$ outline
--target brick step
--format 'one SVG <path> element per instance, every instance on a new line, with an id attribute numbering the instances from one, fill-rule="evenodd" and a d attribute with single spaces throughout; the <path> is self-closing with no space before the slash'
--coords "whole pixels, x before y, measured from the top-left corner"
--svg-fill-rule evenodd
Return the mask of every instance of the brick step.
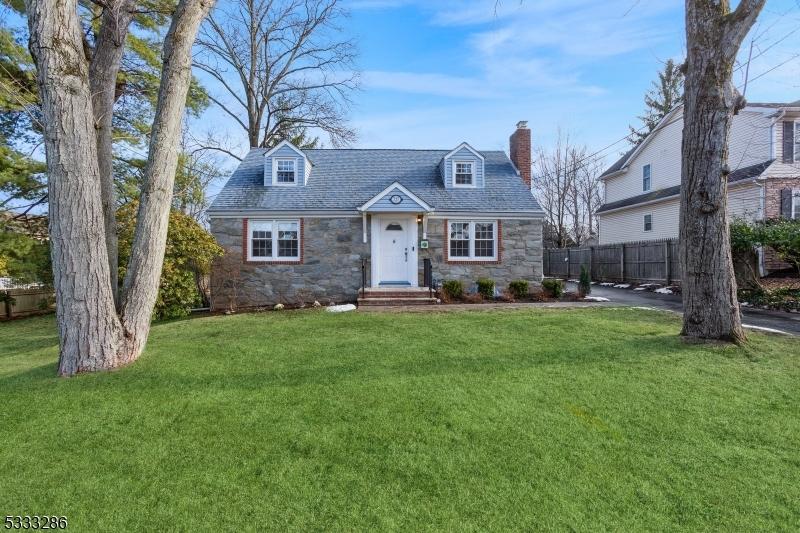
<path id="1" fill-rule="evenodd" d="M 436 303 L 436 299 L 427 297 L 398 297 L 384 298 L 369 297 L 365 298 L 358 298 L 358 306 L 389 306 L 412 305 L 430 305 Z"/>
<path id="2" fill-rule="evenodd" d="M 363 293 L 359 292 L 359 298 L 410 298 L 429 297 L 432 293 L 427 290 L 422 291 L 415 291 L 393 292 L 385 292 L 379 291 Z"/>

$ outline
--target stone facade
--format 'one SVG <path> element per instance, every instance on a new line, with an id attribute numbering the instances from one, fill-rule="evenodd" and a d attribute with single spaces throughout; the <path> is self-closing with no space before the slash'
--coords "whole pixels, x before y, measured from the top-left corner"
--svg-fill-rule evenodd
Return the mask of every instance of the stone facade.
<path id="1" fill-rule="evenodd" d="M 446 232 L 445 219 L 429 219 L 427 236 L 429 243 L 428 250 L 420 250 L 420 276 L 422 276 L 422 258 L 431 258 L 434 280 L 459 279 L 467 288 L 478 279 L 483 277 L 493 279 L 500 290 L 506 288 L 511 281 L 522 279 L 537 284 L 541 281 L 543 272 L 542 255 L 542 220 L 500 220 L 500 228 L 498 248 L 500 253 L 499 260 L 488 263 L 449 261 L 446 255 Z"/>
<path id="2" fill-rule="evenodd" d="M 302 262 L 282 264 L 245 262 L 243 243 L 243 219 L 211 219 L 211 232 L 227 253 L 216 262 L 212 270 L 212 308 L 216 310 L 268 306 L 280 303 L 294 305 L 309 304 L 316 300 L 322 303 L 354 301 L 361 284 L 361 258 L 369 256 L 369 245 L 362 242 L 362 218 L 303 218 L 302 243 Z"/>
<path id="3" fill-rule="evenodd" d="M 277 303 L 293 305 L 308 304 L 316 300 L 324 304 L 355 301 L 361 284 L 361 259 L 370 259 L 370 242 L 363 243 L 361 218 L 303 218 L 301 261 L 292 264 L 246 262 L 243 236 L 244 224 L 242 219 L 211 218 L 211 232 L 226 251 L 225 255 L 215 262 L 212 272 L 212 309 L 219 310 L 271 306 Z M 423 285 L 423 258 L 431 258 L 434 280 L 461 279 L 467 288 L 482 276 L 493 279 L 499 289 L 504 289 L 511 280 L 523 279 L 537 284 L 542 278 L 542 224 L 540 220 L 501 220 L 498 249 L 500 254 L 499 260 L 488 263 L 451 262 L 447 260 L 445 247 L 446 239 L 444 219 L 428 220 L 428 249 L 419 251 L 419 284 Z M 370 284 L 370 270 L 367 264 L 367 279 Z M 418 235 L 422 237 L 421 223 Z"/>

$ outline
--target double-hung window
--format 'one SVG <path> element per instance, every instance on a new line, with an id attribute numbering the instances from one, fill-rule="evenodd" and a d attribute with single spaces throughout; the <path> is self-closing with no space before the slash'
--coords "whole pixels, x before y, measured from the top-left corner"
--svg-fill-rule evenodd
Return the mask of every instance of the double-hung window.
<path id="1" fill-rule="evenodd" d="M 800 162 L 800 120 L 794 122 L 794 148 L 793 152 L 794 156 L 794 162 Z"/>
<path id="2" fill-rule="evenodd" d="M 474 162 L 470 161 L 454 161 L 454 186 L 459 187 L 471 187 L 475 185 L 474 180 Z"/>
<path id="3" fill-rule="evenodd" d="M 644 215 L 644 231 L 647 232 L 652 231 L 653 227 L 652 218 L 652 214 L 648 214 Z"/>
<path id="4" fill-rule="evenodd" d="M 296 184 L 296 159 L 276 159 L 275 162 L 276 167 L 275 180 L 277 184 Z"/>
<path id="5" fill-rule="evenodd" d="M 448 231 L 448 257 L 453 260 L 470 260 L 474 261 L 493 260 L 497 259 L 498 235 L 497 221 L 450 221 Z"/>
<path id="6" fill-rule="evenodd" d="M 649 191 L 651 188 L 651 166 L 652 165 L 648 164 L 643 166 L 642 183 L 642 191 Z"/>
<path id="7" fill-rule="evenodd" d="M 792 192 L 791 217 L 792 219 L 796 220 L 800 219 L 800 189 L 794 189 Z"/>
<path id="8" fill-rule="evenodd" d="M 300 261 L 300 220 L 249 220 L 248 225 L 248 261 Z"/>

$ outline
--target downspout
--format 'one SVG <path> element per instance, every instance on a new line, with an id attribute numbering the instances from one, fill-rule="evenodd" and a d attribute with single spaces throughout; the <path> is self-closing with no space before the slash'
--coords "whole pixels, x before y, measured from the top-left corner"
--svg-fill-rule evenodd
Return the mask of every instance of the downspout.
<path id="1" fill-rule="evenodd" d="M 766 183 L 764 178 L 757 178 L 753 181 L 759 186 L 759 212 L 757 217 L 757 221 L 762 221 L 765 219 L 766 209 Z M 766 271 L 764 257 L 764 251 L 762 246 L 758 246 L 757 249 L 759 277 L 763 277 L 766 276 Z"/>

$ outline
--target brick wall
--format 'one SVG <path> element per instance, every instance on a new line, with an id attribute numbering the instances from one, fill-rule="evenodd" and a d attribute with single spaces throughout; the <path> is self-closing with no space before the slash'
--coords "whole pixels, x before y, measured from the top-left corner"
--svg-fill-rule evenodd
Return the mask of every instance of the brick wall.
<path id="1" fill-rule="evenodd" d="M 780 216 L 780 198 L 782 189 L 800 189 L 800 176 L 793 178 L 782 178 L 778 179 L 772 178 L 768 179 L 765 183 L 765 219 L 776 218 Z M 764 265 L 767 273 L 792 267 L 793 266 L 780 260 L 772 249 L 768 248 L 764 250 Z"/>

